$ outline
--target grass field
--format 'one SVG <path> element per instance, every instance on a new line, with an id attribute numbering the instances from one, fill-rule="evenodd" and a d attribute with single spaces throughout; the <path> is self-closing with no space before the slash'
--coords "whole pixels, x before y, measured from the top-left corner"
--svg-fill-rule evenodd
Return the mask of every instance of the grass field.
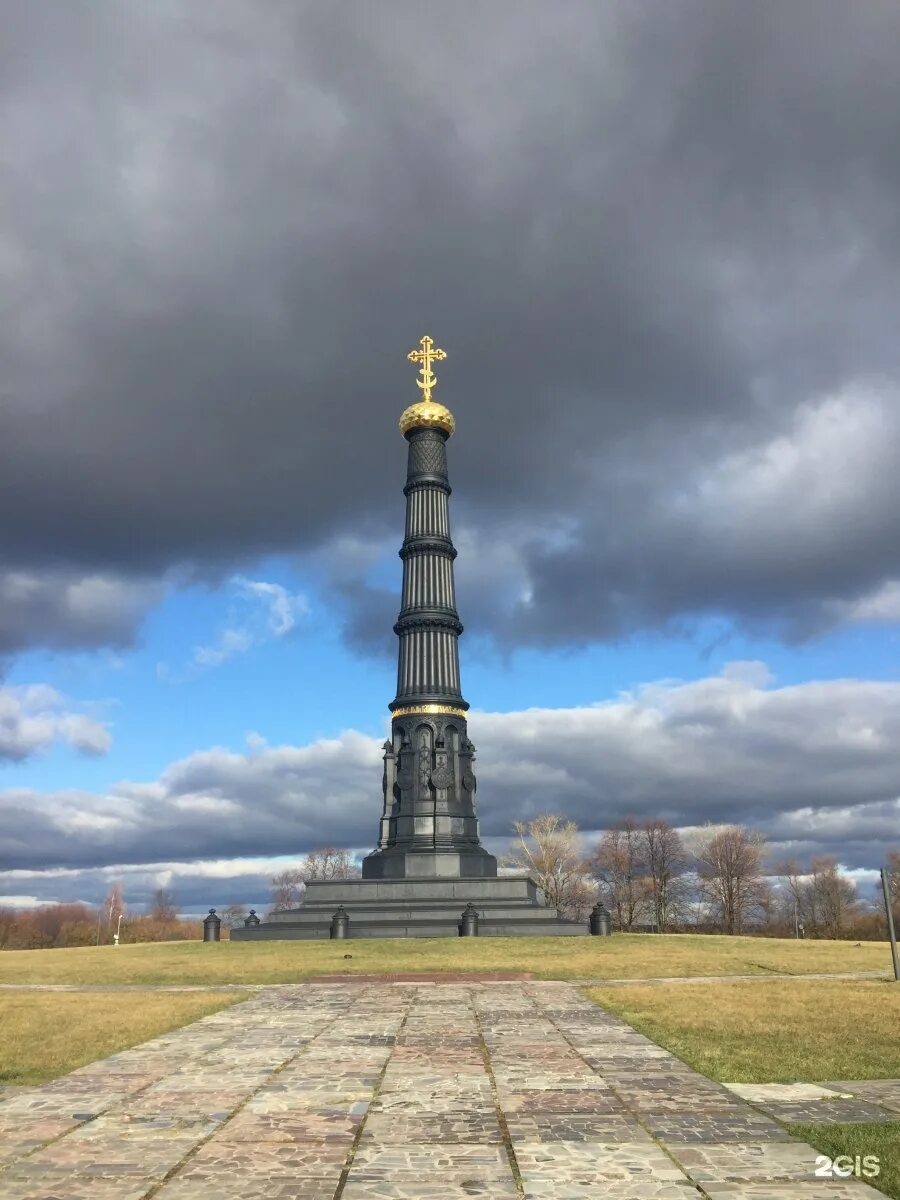
<path id="1" fill-rule="evenodd" d="M 724 983 L 715 985 L 681 984 L 676 986 L 634 985 L 589 989 L 588 995 L 708 1076 L 724 1082 L 779 1082 L 900 1077 L 900 983 L 875 981 L 774 980 L 766 983 Z"/>
<path id="2" fill-rule="evenodd" d="M 188 983 L 211 984 L 291 982 L 309 975 L 340 972 L 371 973 L 399 971 L 447 972 L 470 970 L 498 970 L 532 972 L 540 979 L 609 979 L 707 975 L 834 972 L 891 970 L 888 943 L 865 943 L 857 948 L 845 942 L 783 940 L 699 935 L 616 935 L 611 938 L 518 938 L 381 940 L 377 941 L 232 943 L 173 942 L 110 947 L 0 952 L 0 983 Z"/>
<path id="3" fill-rule="evenodd" d="M 189 1023 L 246 997 L 246 993 L 156 993 L 150 992 L 86 993 L 30 993 L 0 994 L 0 1085 L 41 1083 L 84 1065 Z"/>
<path id="4" fill-rule="evenodd" d="M 885 1124 L 846 1124 L 842 1125 L 794 1124 L 787 1126 L 791 1132 L 833 1159 L 841 1155 L 862 1159 L 873 1154 L 879 1159 L 879 1174 L 874 1177 L 860 1176 L 864 1181 L 880 1189 L 895 1200 L 900 1200 L 900 1122 Z"/>

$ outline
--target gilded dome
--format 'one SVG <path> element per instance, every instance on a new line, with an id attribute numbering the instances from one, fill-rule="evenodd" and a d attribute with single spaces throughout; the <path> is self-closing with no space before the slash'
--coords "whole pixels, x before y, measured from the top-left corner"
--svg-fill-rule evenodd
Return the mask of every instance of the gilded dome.
<path id="1" fill-rule="evenodd" d="M 442 428 L 449 436 L 453 434 L 455 427 L 455 420 L 452 413 L 442 403 L 429 399 L 420 401 L 408 407 L 403 413 L 399 422 L 400 431 L 404 436 L 412 429 L 418 427 Z"/>

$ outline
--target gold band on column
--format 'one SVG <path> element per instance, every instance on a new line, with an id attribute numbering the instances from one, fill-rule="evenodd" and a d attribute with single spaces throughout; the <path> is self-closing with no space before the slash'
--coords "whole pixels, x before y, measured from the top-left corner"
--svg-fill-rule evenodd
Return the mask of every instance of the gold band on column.
<path id="1" fill-rule="evenodd" d="M 394 709 L 391 717 L 402 717 L 410 715 L 427 714 L 444 714 L 457 716 L 466 719 L 466 710 L 454 706 L 438 704 L 424 704 Z"/>

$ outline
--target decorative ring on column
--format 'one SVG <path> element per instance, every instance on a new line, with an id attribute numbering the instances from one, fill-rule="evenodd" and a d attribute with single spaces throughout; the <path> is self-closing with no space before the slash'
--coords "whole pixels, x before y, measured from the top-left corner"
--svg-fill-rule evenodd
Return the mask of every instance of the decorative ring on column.
<path id="1" fill-rule="evenodd" d="M 434 554 L 442 555 L 452 560 L 456 558 L 458 553 L 449 538 L 433 538 L 414 537 L 407 540 L 398 552 L 399 557 L 404 560 L 415 555 Z"/>
<path id="2" fill-rule="evenodd" d="M 452 610 L 445 610 L 442 614 L 432 609 L 426 612 L 414 611 L 400 617 L 392 629 L 397 634 L 410 630 L 443 630 L 460 635 L 463 631 L 463 627 L 459 619 Z"/>
<path id="3" fill-rule="evenodd" d="M 424 715 L 443 714 L 452 715 L 464 719 L 466 718 L 466 710 L 455 706 L 430 703 L 392 709 L 392 717 L 397 718 L 413 715 Z"/>

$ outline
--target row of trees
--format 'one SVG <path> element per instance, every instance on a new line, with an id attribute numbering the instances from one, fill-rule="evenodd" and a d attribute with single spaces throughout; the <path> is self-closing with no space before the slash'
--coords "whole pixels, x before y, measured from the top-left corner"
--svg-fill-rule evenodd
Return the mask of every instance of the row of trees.
<path id="1" fill-rule="evenodd" d="M 544 814 L 530 821 L 515 823 L 516 840 L 503 858 L 504 865 L 529 872 L 541 886 L 547 902 L 566 916 L 582 920 L 598 899 L 610 910 L 618 929 L 650 927 L 666 931 L 689 921 L 695 892 L 688 873 L 691 857 L 678 831 L 664 820 L 626 820 L 604 832 L 591 854 L 586 856 L 578 825 L 555 814 Z M 711 859 L 720 852 L 712 838 L 707 849 Z M 719 878 L 710 877 L 713 890 Z M 723 895 L 732 887 L 728 883 L 722 891 Z"/>
<path id="2" fill-rule="evenodd" d="M 201 922 L 179 918 L 174 894 L 166 888 L 158 889 L 143 913 L 130 913 L 126 905 L 121 883 L 114 883 L 102 904 L 96 908 L 78 902 L 42 905 L 29 910 L 0 909 L 0 949 L 28 949 L 104 945 L 111 944 L 117 932 L 122 943 L 197 939 L 202 933 Z"/>
<path id="3" fill-rule="evenodd" d="M 759 832 L 740 825 L 709 827 L 686 839 L 666 821 L 626 819 L 604 832 L 591 853 L 586 855 L 577 825 L 553 813 L 515 824 L 516 840 L 504 860 L 506 865 L 530 872 L 541 886 L 549 903 L 571 918 L 582 919 L 598 899 L 608 908 L 618 929 L 717 930 L 730 934 L 760 932 L 775 936 L 884 938 L 884 916 L 880 905 L 860 898 L 854 881 L 840 871 L 836 858 L 819 855 L 803 866 L 796 860 L 773 865 L 767 860 L 765 839 Z M 888 853 L 894 916 L 900 922 L 900 850 Z"/>

